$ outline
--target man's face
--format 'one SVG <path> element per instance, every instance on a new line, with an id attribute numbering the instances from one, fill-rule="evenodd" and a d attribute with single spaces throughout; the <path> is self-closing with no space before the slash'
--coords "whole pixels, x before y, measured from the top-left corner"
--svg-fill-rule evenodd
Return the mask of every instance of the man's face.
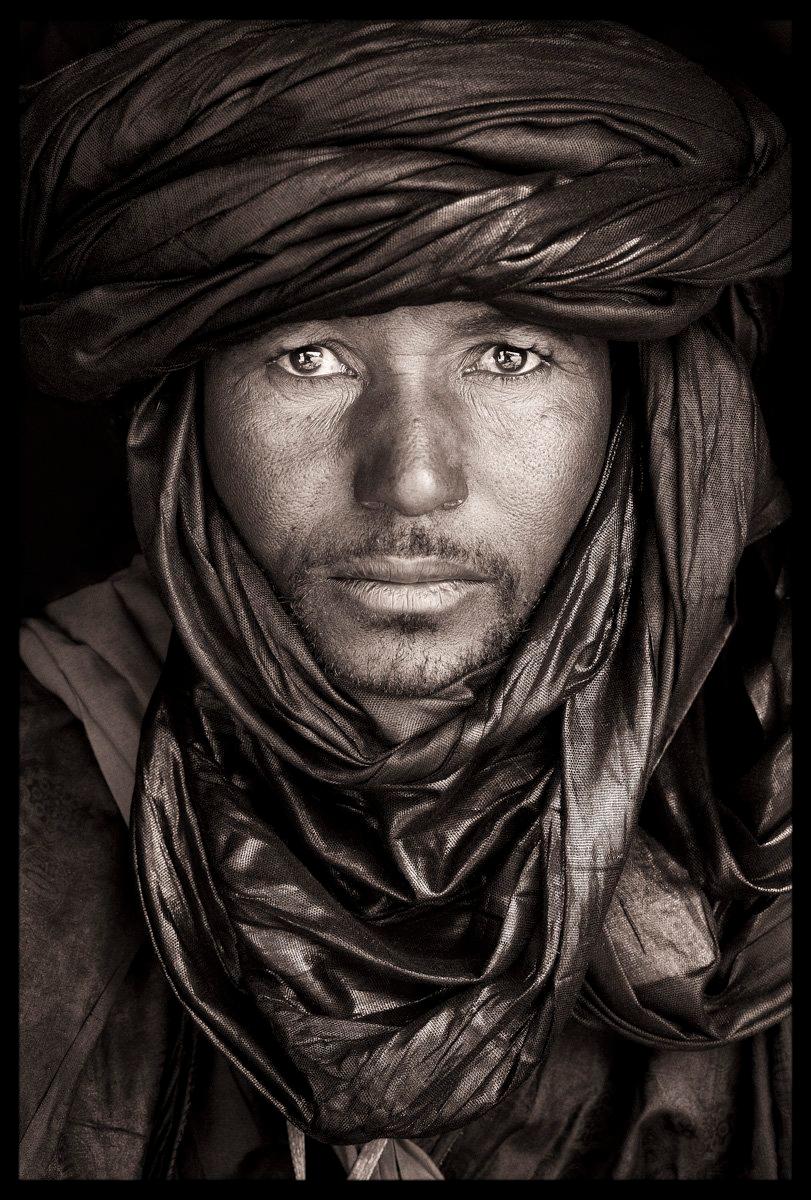
<path id="1" fill-rule="evenodd" d="M 480 303 L 452 302 L 354 318 L 322 319 L 277 326 L 262 337 L 209 359 L 205 382 L 205 448 L 213 484 L 243 539 L 301 625 L 319 661 L 336 680 L 375 693 L 403 696 L 425 695 L 503 653 L 526 623 L 595 488 L 602 469 L 610 421 L 611 386 L 607 343 L 524 324 Z"/>

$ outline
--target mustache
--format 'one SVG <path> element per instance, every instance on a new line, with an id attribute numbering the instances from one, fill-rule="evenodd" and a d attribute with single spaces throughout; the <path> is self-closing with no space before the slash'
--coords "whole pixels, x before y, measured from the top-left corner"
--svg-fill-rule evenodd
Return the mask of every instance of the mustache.
<path id="1" fill-rule="evenodd" d="M 446 533 L 423 526 L 413 526 L 406 528 L 378 528 L 366 531 L 350 541 L 340 540 L 333 536 L 325 535 L 310 542 L 304 550 L 296 574 L 296 592 L 303 583 L 308 572 L 314 568 L 326 568 L 332 563 L 343 562 L 356 558 L 366 558 L 380 556 L 435 558 L 457 562 L 494 579 L 499 593 L 505 600 L 512 598 L 518 590 L 519 581 L 506 556 L 498 551 L 484 539 L 478 538 L 471 544 L 466 544 Z"/>

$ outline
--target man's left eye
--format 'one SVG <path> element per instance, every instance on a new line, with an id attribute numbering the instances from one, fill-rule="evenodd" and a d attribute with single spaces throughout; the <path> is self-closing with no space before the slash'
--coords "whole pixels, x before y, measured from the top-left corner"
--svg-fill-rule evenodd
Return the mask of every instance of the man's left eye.
<path id="1" fill-rule="evenodd" d="M 468 370 L 472 372 L 479 371 L 504 376 L 528 375 L 549 365 L 549 358 L 544 356 L 533 350 L 516 347 L 505 344 L 499 344 L 491 346 Z"/>
<path id="2" fill-rule="evenodd" d="M 319 377 L 339 375 L 355 375 L 354 371 L 341 361 L 328 347 L 320 345 L 307 345 L 284 353 L 271 360 L 288 373 L 300 377 Z"/>

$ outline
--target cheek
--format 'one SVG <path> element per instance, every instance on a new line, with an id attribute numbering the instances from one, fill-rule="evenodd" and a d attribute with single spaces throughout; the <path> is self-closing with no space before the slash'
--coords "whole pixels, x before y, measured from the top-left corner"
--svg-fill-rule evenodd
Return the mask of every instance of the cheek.
<path id="1" fill-rule="evenodd" d="M 327 455 L 314 453 L 313 436 L 306 423 L 293 425 L 263 403 L 252 402 L 250 397 L 231 397 L 226 405 L 213 389 L 207 389 L 205 412 L 205 451 L 212 482 L 233 523 L 254 557 L 281 583 L 298 558 L 297 549 L 307 538 L 323 513 L 324 496 L 334 489 L 334 466 Z"/>
<path id="2" fill-rule="evenodd" d="M 491 493 L 495 499 L 495 509 L 501 513 L 501 530 L 515 561 L 520 563 L 527 590 L 543 586 L 554 568 L 585 510 L 599 480 L 605 455 L 610 419 L 610 403 L 608 399 L 603 407 L 593 409 L 586 420 L 583 410 L 543 416 L 519 437 L 514 437 L 497 448 L 491 444 L 487 461 Z"/>

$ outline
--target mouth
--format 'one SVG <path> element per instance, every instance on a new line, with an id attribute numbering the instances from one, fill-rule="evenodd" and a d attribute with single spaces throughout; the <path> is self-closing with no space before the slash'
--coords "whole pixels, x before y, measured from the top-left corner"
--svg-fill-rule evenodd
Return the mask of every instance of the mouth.
<path id="1" fill-rule="evenodd" d="M 330 565 L 324 572 L 327 576 L 336 579 L 352 579 L 402 585 L 416 585 L 457 581 L 478 582 L 487 582 L 489 577 L 460 562 L 429 557 L 409 557 L 379 556 L 351 560 Z"/>
<path id="2" fill-rule="evenodd" d="M 380 613 L 400 614 L 437 613 L 455 606 L 482 586 L 492 582 L 491 578 L 460 562 L 435 558 L 381 556 L 331 564 L 317 573 L 338 587 L 362 608 Z"/>

